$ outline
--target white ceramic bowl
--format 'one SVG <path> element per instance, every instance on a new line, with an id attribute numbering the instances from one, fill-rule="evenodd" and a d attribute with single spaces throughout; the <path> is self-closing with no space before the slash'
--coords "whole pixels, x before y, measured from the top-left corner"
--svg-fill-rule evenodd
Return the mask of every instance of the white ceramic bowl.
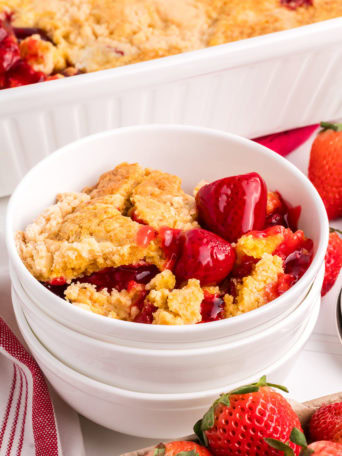
<path id="1" fill-rule="evenodd" d="M 154 126 L 130 127 L 102 133 L 82 139 L 62 148 L 39 163 L 27 174 L 18 186 L 9 203 L 7 217 L 6 240 L 11 263 L 25 290 L 39 306 L 60 323 L 85 334 L 105 340 L 132 343 L 166 343 L 177 344 L 218 339 L 228 334 L 235 334 L 258 326 L 277 317 L 290 308 L 295 308 L 307 293 L 323 262 L 328 240 L 328 221 L 323 204 L 315 189 L 306 177 L 293 165 L 275 153 L 249 140 L 230 134 L 202 128 L 181 126 Z M 225 176 L 255 171 L 262 175 L 271 189 L 279 190 L 287 200 L 295 204 L 301 204 L 303 209 L 299 225 L 314 242 L 315 254 L 311 265 L 301 279 L 289 290 L 281 296 L 263 307 L 237 317 L 208 324 L 172 327 L 137 324 L 115 320 L 90 313 L 69 304 L 46 289 L 30 274 L 22 262 L 15 247 L 14 236 L 15 231 L 23 228 L 46 207 L 54 202 L 56 194 L 63 191 L 76 191 L 96 181 L 99 175 L 122 161 L 138 162 L 143 165 L 176 174 L 182 178 L 185 190 L 190 191 L 202 178 L 211 181 Z"/>
<path id="2" fill-rule="evenodd" d="M 18 302 L 13 303 L 18 325 L 27 344 L 50 383 L 65 401 L 78 412 L 99 424 L 117 431 L 134 435 L 159 439 L 174 438 L 190 434 L 193 425 L 204 413 L 221 392 L 230 390 L 242 384 L 254 382 L 263 375 L 267 374 L 270 381 L 277 383 L 282 383 L 288 374 L 297 356 L 313 330 L 319 313 L 320 305 L 320 298 L 315 305 L 315 309 L 307 325 L 303 330 L 301 335 L 283 357 L 279 358 L 273 365 L 236 384 L 227 385 L 223 388 L 194 393 L 180 394 L 154 394 L 131 392 L 101 383 L 79 373 L 54 358 L 39 342 L 30 329 Z"/>
<path id="3" fill-rule="evenodd" d="M 27 320 L 35 335 L 51 354 L 70 367 L 94 379 L 107 384 L 133 391 L 153 393 L 186 393 L 222 387 L 228 384 L 238 382 L 271 365 L 283 356 L 294 344 L 315 311 L 315 304 L 319 298 L 324 274 L 324 267 L 319 274 L 306 298 L 290 315 L 267 329 L 235 341 L 220 341 L 215 346 L 178 350 L 156 350 L 137 347 L 128 347 L 98 340 L 69 329 L 55 321 L 32 303 L 16 278 L 12 277 L 12 300 L 21 305 Z"/>

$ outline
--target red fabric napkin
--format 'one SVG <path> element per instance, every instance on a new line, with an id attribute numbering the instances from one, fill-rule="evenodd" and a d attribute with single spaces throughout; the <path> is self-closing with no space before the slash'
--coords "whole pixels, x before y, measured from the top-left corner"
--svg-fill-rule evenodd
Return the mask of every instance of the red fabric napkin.
<path id="1" fill-rule="evenodd" d="M 38 365 L 31 355 L 27 352 L 3 320 L 0 319 L 1 388 L 0 393 L 0 415 L 1 419 L 0 430 L 0 454 L 5 456 L 34 454 L 38 456 L 61 456 L 61 451 L 53 406 L 44 377 Z M 6 381 L 9 388 L 2 388 Z"/>
<path id="2" fill-rule="evenodd" d="M 273 150 L 284 157 L 294 150 L 304 143 L 316 130 L 320 126 L 317 124 L 299 128 L 265 136 L 254 139 L 254 141 L 259 143 Z"/>

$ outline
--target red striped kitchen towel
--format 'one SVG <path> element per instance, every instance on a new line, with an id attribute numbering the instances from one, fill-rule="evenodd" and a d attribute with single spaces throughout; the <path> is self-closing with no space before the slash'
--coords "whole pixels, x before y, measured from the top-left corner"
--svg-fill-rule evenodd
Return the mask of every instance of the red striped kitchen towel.
<path id="1" fill-rule="evenodd" d="M 75 413 L 66 406 L 64 408 L 58 405 L 57 409 L 63 415 L 58 419 L 56 415 L 55 405 L 44 376 L 35 360 L 26 350 L 4 321 L 0 317 L 0 456 L 57 456 L 82 455 L 84 451 L 80 433 L 78 419 Z M 58 422 L 64 420 L 75 425 L 75 434 L 67 433 L 72 436 L 68 443 L 64 438 L 61 444 Z M 70 419 L 68 413 L 74 414 L 77 421 Z M 57 401 L 62 401 L 58 397 Z M 69 445 L 69 449 L 65 448 Z"/>

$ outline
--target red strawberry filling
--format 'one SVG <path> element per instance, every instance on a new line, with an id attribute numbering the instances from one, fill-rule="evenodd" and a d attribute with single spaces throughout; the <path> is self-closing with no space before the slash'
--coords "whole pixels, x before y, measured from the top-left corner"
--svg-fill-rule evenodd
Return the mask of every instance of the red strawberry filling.
<path id="1" fill-rule="evenodd" d="M 200 188 L 196 196 L 196 202 L 200 224 L 230 242 L 235 242 L 242 235 L 252 230 L 261 230 L 265 225 L 267 198 L 267 188 L 265 183 L 259 174 L 255 173 L 229 177 L 215 181 Z"/>
<path id="2" fill-rule="evenodd" d="M 206 230 L 200 229 L 193 229 L 182 233 L 180 240 L 180 252 L 174 268 L 174 272 L 179 282 L 183 282 L 191 278 L 198 279 L 202 285 L 212 285 L 221 282 L 230 272 L 233 266 L 235 259 L 235 252 L 231 245 L 223 239 Z"/>
<path id="3" fill-rule="evenodd" d="M 224 301 L 221 296 L 217 294 L 212 294 L 204 291 L 204 298 L 201 304 L 201 311 L 202 319 L 201 323 L 209 322 L 213 321 L 217 321 L 225 317 L 224 312 Z"/>
<path id="4" fill-rule="evenodd" d="M 153 320 L 153 314 L 157 309 L 154 305 L 147 301 L 144 301 L 142 307 L 141 305 L 140 311 L 133 321 L 137 323 L 152 324 Z"/>
<path id="5" fill-rule="evenodd" d="M 160 228 L 158 232 L 138 218 L 134 212 L 130 214 L 131 218 L 141 224 L 136 239 L 137 246 L 147 247 L 153 239 L 158 238 L 165 260 L 163 268 L 171 270 L 176 278 L 176 288 L 181 288 L 190 279 L 197 279 L 202 287 L 212 285 L 219 286 L 219 291 L 214 294 L 204 290 L 204 298 L 201 304 L 202 322 L 216 321 L 225 318 L 225 303 L 223 297 L 227 293 L 235 299 L 237 295 L 236 287 L 244 277 L 250 276 L 261 257 L 239 254 L 237 263 L 235 249 L 226 239 L 238 239 L 245 231 L 252 237 L 261 239 L 281 235 L 281 244 L 275 239 L 276 248 L 271 254 L 281 256 L 284 266 L 284 273 L 280 273 L 277 281 L 266 286 L 265 293 L 268 302 L 280 296 L 299 280 L 311 263 L 313 252 L 313 242 L 305 237 L 302 231 L 290 231 L 296 227 L 300 213 L 300 206 L 292 208 L 285 201 L 278 192 L 270 192 L 267 199 L 267 189 L 265 183 L 257 173 L 250 173 L 245 175 L 222 179 L 202 187 L 198 192 L 196 200 L 200 223 L 211 229 L 195 228 L 186 231 L 165 227 Z M 110 293 L 112 289 L 134 291 L 132 301 L 133 322 L 152 324 L 157 307 L 146 298 L 149 292 L 145 286 L 161 271 L 154 265 L 141 262 L 134 265 L 128 265 L 115 268 L 109 267 L 72 281 L 93 284 L 98 292 L 106 288 Z M 43 284 L 54 293 L 63 298 L 65 290 L 69 285 L 62 276 Z M 223 233 L 223 237 L 215 233 Z"/>
<path id="6" fill-rule="evenodd" d="M 36 71 L 24 60 L 20 56 L 19 44 L 14 30 L 10 24 L 10 16 L 6 16 L 6 18 L 0 21 L 0 87 L 1 89 L 21 86 L 46 80 L 46 76 L 44 73 Z"/>
<path id="7" fill-rule="evenodd" d="M 294 231 L 298 230 L 298 223 L 301 212 L 301 206 L 297 206 L 293 207 L 287 202 L 283 198 L 279 192 L 274 192 L 278 199 L 278 204 L 276 204 L 273 211 L 267 214 L 265 226 L 269 227 L 270 226 L 281 225 Z"/>
<path id="8" fill-rule="evenodd" d="M 140 264 L 134 265 L 121 266 L 117 268 L 106 268 L 80 279 L 74 280 L 83 283 L 89 283 L 95 285 L 98 291 L 99 291 L 105 288 L 109 291 L 115 288 L 119 291 L 130 288 L 128 286 L 134 282 L 140 284 L 147 284 L 159 272 L 156 266 L 149 264 Z"/>
<path id="9" fill-rule="evenodd" d="M 307 6 L 313 6 L 313 0 L 280 0 L 280 3 L 284 6 L 288 8 L 288 9 L 295 10 L 300 7 Z"/>

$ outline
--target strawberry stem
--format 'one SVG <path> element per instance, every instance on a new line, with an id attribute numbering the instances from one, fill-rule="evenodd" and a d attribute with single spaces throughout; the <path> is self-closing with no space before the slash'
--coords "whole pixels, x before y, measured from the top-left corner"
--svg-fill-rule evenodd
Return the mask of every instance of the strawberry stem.
<path id="1" fill-rule="evenodd" d="M 338 228 L 329 227 L 330 234 L 331 233 L 336 232 L 342 235 L 342 230 L 336 229 Z"/>
<path id="2" fill-rule="evenodd" d="M 342 131 L 342 124 L 336 124 L 328 122 L 321 122 L 320 125 L 322 129 L 320 132 L 322 132 L 328 130 L 332 130 L 337 132 Z"/>

